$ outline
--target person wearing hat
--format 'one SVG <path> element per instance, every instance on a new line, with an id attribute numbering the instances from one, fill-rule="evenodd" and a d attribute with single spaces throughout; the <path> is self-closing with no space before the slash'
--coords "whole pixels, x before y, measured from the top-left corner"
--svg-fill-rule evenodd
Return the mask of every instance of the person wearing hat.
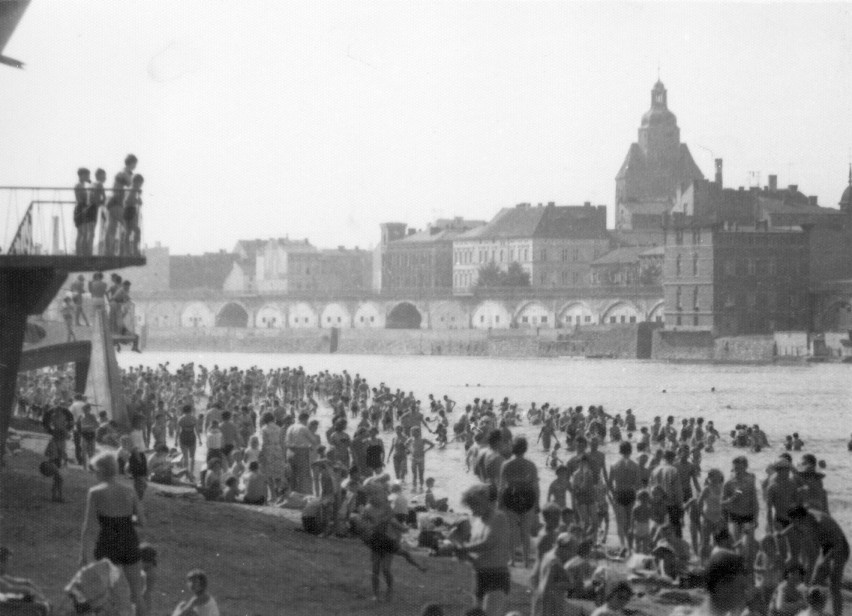
<path id="1" fill-rule="evenodd" d="M 567 533 L 562 533 L 557 537 L 553 547 L 543 555 L 538 574 L 538 582 L 533 591 L 531 602 L 531 616 L 565 616 L 567 612 L 566 594 L 570 586 L 571 580 L 563 567 L 571 556 L 574 546 L 573 537 Z"/>

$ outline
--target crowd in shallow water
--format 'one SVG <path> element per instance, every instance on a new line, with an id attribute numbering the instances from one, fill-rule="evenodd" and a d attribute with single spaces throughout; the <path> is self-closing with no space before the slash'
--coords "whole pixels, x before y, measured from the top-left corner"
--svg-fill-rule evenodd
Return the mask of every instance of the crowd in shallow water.
<path id="1" fill-rule="evenodd" d="M 698 610 L 719 611 L 711 604 L 737 583 L 745 588 L 724 611 L 790 615 L 822 609 L 829 595 L 835 615 L 841 613 L 840 584 L 849 549 L 843 531 L 831 517 L 819 462 L 808 453 L 792 458 L 806 446 L 796 433 L 779 445 L 780 455 L 760 480 L 749 469 L 747 454 L 773 447 L 760 426 L 737 425 L 729 434 L 731 445 L 742 450 L 729 474 L 718 468 L 702 469 L 702 456 L 727 439 L 703 417 L 657 417 L 643 426 L 632 410 L 613 414 L 598 405 L 565 407 L 532 404 L 524 411 L 513 402 L 475 399 L 461 407 L 444 395 L 424 400 L 381 383 L 374 387 L 358 374 L 307 373 L 299 367 L 267 371 L 185 365 L 174 370 L 168 365 L 132 368 L 122 374 L 131 432 L 125 435 L 106 412 L 73 393 L 73 378 L 60 370 L 23 375 L 19 384 L 18 413 L 39 419 L 52 436 L 43 463 L 57 501 L 62 501 L 62 473 L 68 457 L 87 468 L 99 450 L 116 459 L 116 474 L 128 474 L 133 485 L 129 528 L 141 518 L 149 482 L 193 487 L 204 499 L 299 508 L 305 528 L 320 535 L 359 536 L 370 551 L 373 590 L 377 600 L 391 600 L 393 588 L 392 561 L 396 554 L 420 568 L 424 559 L 412 556 L 405 538 L 420 509 L 420 540 L 436 554 L 469 560 L 475 573 L 475 606 L 489 614 L 504 614 L 512 564 L 529 572 L 532 614 L 571 614 L 588 600 L 602 613 L 621 612 L 634 593 L 705 586 L 708 599 Z M 472 515 L 451 524 L 427 470 L 431 449 L 464 447 L 466 469 L 476 477 L 461 499 Z M 145 613 L 141 563 L 111 562 L 124 568 L 137 613 Z M 556 479 L 543 486 L 541 469 L 525 455 L 530 447 L 542 448 Z M 531 445 L 512 429 L 521 424 L 537 425 L 538 440 Z M 88 519 L 84 535 L 100 524 L 99 535 L 129 530 L 106 530 L 99 516 Z M 619 458 L 610 462 L 601 447 L 618 448 Z M 205 463 L 196 465 L 196 448 L 204 444 Z M 619 544 L 607 543 L 611 519 Z M 115 481 L 98 470 L 99 486 Z M 319 431 L 326 414 L 332 418 L 327 431 Z M 113 557 L 119 562 L 136 559 L 134 554 Z"/>

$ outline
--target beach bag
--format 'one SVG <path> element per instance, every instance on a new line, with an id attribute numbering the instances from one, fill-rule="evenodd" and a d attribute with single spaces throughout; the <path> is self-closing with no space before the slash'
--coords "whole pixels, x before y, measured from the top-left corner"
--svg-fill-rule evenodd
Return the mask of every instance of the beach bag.
<path id="1" fill-rule="evenodd" d="M 132 616 L 133 612 L 129 585 L 121 570 L 107 559 L 102 559 L 96 562 L 86 565 L 77 572 L 65 589 L 72 601 L 77 614 L 101 614 L 105 616 Z"/>
<path id="2" fill-rule="evenodd" d="M 532 487 L 526 484 L 517 483 L 519 484 L 510 484 L 504 491 L 502 497 L 502 506 L 506 509 L 520 515 L 524 514 L 532 509 L 536 503 L 536 494 Z"/>

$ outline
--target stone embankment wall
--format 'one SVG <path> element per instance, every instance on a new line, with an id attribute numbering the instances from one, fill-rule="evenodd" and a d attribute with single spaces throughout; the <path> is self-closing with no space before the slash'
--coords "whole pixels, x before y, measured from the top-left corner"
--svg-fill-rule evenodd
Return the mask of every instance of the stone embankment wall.
<path id="1" fill-rule="evenodd" d="M 721 362 L 738 362 L 761 363 L 775 361 L 775 340 L 773 335 L 759 336 L 721 337 L 715 340 L 714 351 L 714 360 Z"/>
<path id="2" fill-rule="evenodd" d="M 590 356 L 626 359 L 637 358 L 641 331 L 638 323 L 612 326 L 589 326 L 576 329 L 508 330 L 444 330 L 346 329 L 335 331 L 328 329 L 239 329 L 217 328 L 178 329 L 150 328 L 144 337 L 147 349 L 164 351 L 201 351 L 287 353 L 323 353 L 400 355 L 530 357 Z M 801 345 L 800 337 L 788 332 L 779 339 L 770 335 L 714 338 L 710 332 L 694 331 L 668 331 L 656 328 L 651 334 L 652 349 L 651 358 L 664 361 L 769 363 L 777 360 L 780 354 L 785 359 L 798 356 L 795 352 L 780 353 L 781 348 L 797 351 Z"/>
<path id="3" fill-rule="evenodd" d="M 658 360 L 681 361 L 714 361 L 714 341 L 711 332 L 673 331 L 658 330 L 653 333 L 653 347 L 652 358 Z"/>
<path id="4" fill-rule="evenodd" d="M 351 329 L 338 330 L 336 352 L 347 354 L 491 356 L 518 357 L 553 357 L 569 355 L 585 356 L 589 355 L 619 358 L 636 358 L 636 325 L 611 327 L 592 327 L 575 330 L 530 329 L 508 330 L 443 330 Z M 210 328 L 182 329 L 150 328 L 145 337 L 145 346 L 151 350 L 295 353 L 332 353 L 334 333 L 327 329 L 246 329 Z"/>

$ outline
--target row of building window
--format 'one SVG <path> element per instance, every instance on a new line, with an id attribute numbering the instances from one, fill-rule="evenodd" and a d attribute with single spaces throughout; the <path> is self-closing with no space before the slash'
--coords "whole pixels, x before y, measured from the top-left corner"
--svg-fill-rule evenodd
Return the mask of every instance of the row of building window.
<path id="1" fill-rule="evenodd" d="M 774 292 L 758 293 L 757 291 L 737 294 L 729 293 L 725 294 L 723 306 L 726 309 L 734 309 L 738 307 L 745 307 L 751 310 L 765 307 L 768 312 L 787 309 L 798 310 L 801 305 L 799 294 L 794 293 L 787 296 L 786 306 L 779 306 L 779 295 Z M 697 312 L 701 309 L 699 294 L 699 287 L 693 287 L 692 292 L 692 309 Z M 683 295 L 682 288 L 677 286 L 675 296 L 675 306 L 678 311 L 683 311 Z"/>
<path id="2" fill-rule="evenodd" d="M 682 245 L 683 243 L 685 232 L 683 229 L 675 229 L 675 245 Z M 700 229 L 694 229 L 691 231 L 692 239 L 692 244 L 697 245 L 701 244 L 701 233 Z"/>
<path id="3" fill-rule="evenodd" d="M 476 255 L 475 263 L 480 264 L 492 262 L 501 263 L 510 263 L 515 261 L 524 262 L 529 262 L 529 248 L 489 249 L 480 249 L 476 250 L 472 249 L 460 249 L 455 251 L 455 265 L 473 264 Z M 559 254 L 560 260 L 564 262 L 577 262 L 589 260 L 580 248 L 562 248 Z M 548 250 L 544 247 L 540 252 L 540 261 L 548 261 Z M 597 248 L 593 252 L 592 260 L 599 256 Z"/>
<path id="4" fill-rule="evenodd" d="M 455 251 L 455 265 L 474 264 L 474 254 L 477 258 L 476 263 L 481 264 L 492 262 L 501 263 L 510 263 L 516 261 L 525 262 L 529 262 L 529 248 L 520 249 L 511 248 L 507 249 L 479 249 L 475 251 L 474 249 L 463 249 Z"/>
<path id="5" fill-rule="evenodd" d="M 407 267 L 428 266 L 432 266 L 432 255 L 427 253 L 410 253 L 412 254 L 405 253 L 401 254 L 397 253 L 392 253 L 385 255 L 388 260 L 387 264 L 391 267 Z"/>

